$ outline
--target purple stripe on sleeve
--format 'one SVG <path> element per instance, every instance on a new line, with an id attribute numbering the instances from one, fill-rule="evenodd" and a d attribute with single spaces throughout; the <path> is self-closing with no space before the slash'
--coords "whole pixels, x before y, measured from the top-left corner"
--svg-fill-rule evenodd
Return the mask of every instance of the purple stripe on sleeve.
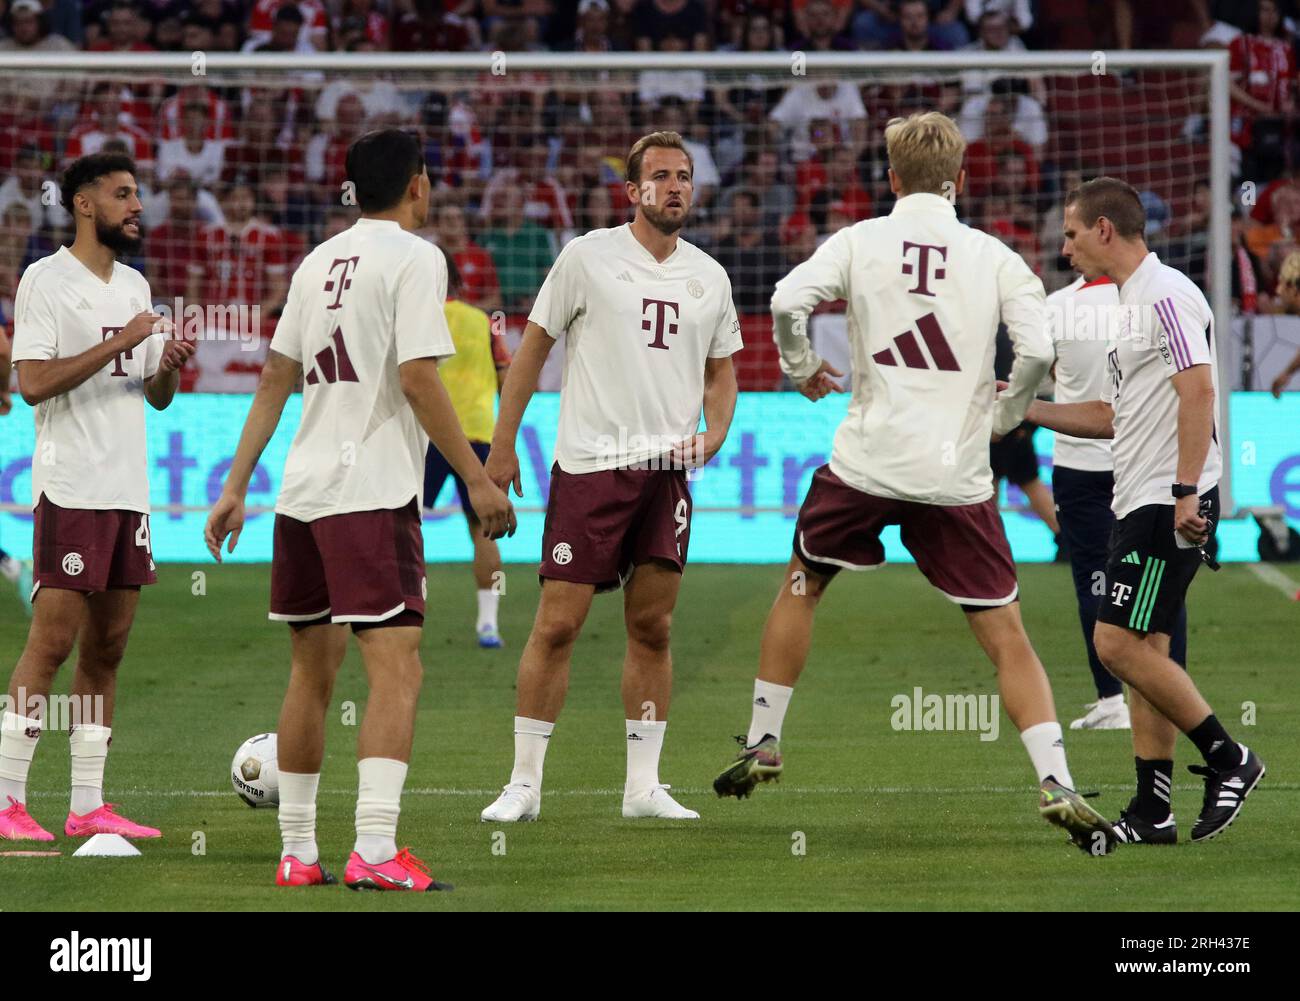
<path id="1" fill-rule="evenodd" d="M 1178 331 L 1178 335 L 1183 346 L 1184 353 L 1187 359 L 1187 367 L 1191 367 L 1194 363 L 1190 350 L 1190 347 L 1186 337 L 1181 328 L 1181 322 L 1174 304 L 1173 299 L 1167 300 L 1169 311 L 1173 318 Z"/>

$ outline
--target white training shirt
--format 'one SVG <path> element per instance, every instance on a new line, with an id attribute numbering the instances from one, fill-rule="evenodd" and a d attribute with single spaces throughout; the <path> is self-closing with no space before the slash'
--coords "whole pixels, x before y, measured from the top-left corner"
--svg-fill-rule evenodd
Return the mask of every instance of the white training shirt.
<path id="1" fill-rule="evenodd" d="M 1043 286 L 1020 256 L 996 238 L 959 222 L 952 204 L 942 196 L 924 193 L 899 198 L 889 216 L 859 222 L 836 233 L 777 284 L 771 303 L 782 368 L 798 384 L 807 379 L 821 363 L 806 338 L 807 316 L 819 302 L 845 298 L 852 363 L 852 395 L 846 416 L 836 433 L 830 463 L 831 470 L 849 485 L 873 495 L 940 505 L 978 504 L 994 495 L 989 450 L 991 432 L 1006 433 L 1019 424 L 1053 358 L 1045 328 Z M 994 353 L 999 320 L 1006 324 L 1016 353 L 1008 390 L 995 402 Z"/>
<path id="2" fill-rule="evenodd" d="M 1119 340 L 1110 352 L 1102 398 L 1115 409 L 1113 449 L 1115 472 L 1114 514 L 1119 519 L 1145 504 L 1176 504 L 1170 488 L 1177 481 L 1179 397 L 1169 378 L 1195 365 L 1209 365 L 1217 399 L 1218 375 L 1213 346 L 1213 314 L 1203 294 L 1186 275 L 1160 262 L 1156 254 L 1150 252 L 1120 289 L 1120 304 L 1135 307 L 1131 316 L 1122 316 Z M 1218 483 L 1222 467 L 1215 412 L 1215 429 L 1197 487 L 1201 495 Z"/>
<path id="3" fill-rule="evenodd" d="M 1055 402 L 1065 404 L 1095 401 L 1101 397 L 1107 375 L 1107 355 L 1115 340 L 1119 301 L 1118 287 L 1106 276 L 1089 283 L 1081 276 L 1070 285 L 1049 295 L 1046 300 L 1047 327 L 1055 349 Z M 1072 437 L 1058 432 L 1054 438 L 1053 466 L 1086 471 L 1112 471 L 1111 440 Z"/>
<path id="4" fill-rule="evenodd" d="M 80 385 L 40 404 L 35 411 L 36 442 L 33 456 L 31 494 L 34 508 L 43 494 L 58 506 L 76 509 L 150 511 L 144 400 L 145 381 L 157 372 L 165 344 L 162 334 L 153 334 L 130 351 L 122 353 Z M 26 268 L 16 293 L 13 344 L 13 362 L 74 357 L 93 348 L 125 326 L 137 313 L 152 310 L 149 284 L 139 271 L 115 261 L 111 280 L 106 284 L 64 247 Z"/>
<path id="5" fill-rule="evenodd" d="M 288 453 L 276 512 L 304 521 L 350 512 L 401 508 L 421 493 L 428 440 L 400 387 L 399 366 L 408 360 L 451 356 L 455 351 L 444 313 L 448 271 L 441 249 L 391 221 L 363 218 L 314 249 L 294 272 L 286 305 L 269 348 L 304 365 L 302 421 Z"/>
<path id="6" fill-rule="evenodd" d="M 680 237 L 673 253 L 662 264 L 634 237 L 629 224 L 609 229 L 594 230 L 567 243 L 544 281 L 528 319 L 553 337 L 566 336 L 555 460 L 566 473 L 583 473 L 634 465 L 663 454 L 697 432 L 702 408 L 706 359 L 731 356 L 743 346 L 727 273 L 713 258 Z"/>

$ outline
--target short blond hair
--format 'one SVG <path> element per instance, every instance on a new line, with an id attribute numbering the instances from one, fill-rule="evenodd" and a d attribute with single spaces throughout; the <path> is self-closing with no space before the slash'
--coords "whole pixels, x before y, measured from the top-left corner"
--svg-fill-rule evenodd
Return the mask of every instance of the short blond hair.
<path id="1" fill-rule="evenodd" d="M 967 143 L 953 120 L 938 112 L 913 113 L 907 118 L 894 118 L 887 125 L 884 132 L 889 164 L 894 171 L 905 194 L 923 193 L 948 194 L 945 185 L 954 185 L 961 169 Z"/>
<path id="2" fill-rule="evenodd" d="M 630 182 L 640 183 L 642 161 L 646 150 L 655 147 L 681 150 L 686 156 L 693 176 L 693 159 L 686 147 L 682 136 L 674 131 L 656 131 L 643 136 L 634 143 L 627 157 L 625 179 Z"/>
<path id="3" fill-rule="evenodd" d="M 1281 266 L 1278 277 L 1278 288 L 1289 285 L 1300 289 L 1300 251 L 1293 251 L 1284 260 Z"/>

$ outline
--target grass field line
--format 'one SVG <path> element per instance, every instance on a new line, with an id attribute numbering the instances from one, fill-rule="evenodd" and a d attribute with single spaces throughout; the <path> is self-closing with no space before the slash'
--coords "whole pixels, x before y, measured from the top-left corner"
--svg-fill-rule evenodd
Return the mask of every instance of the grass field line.
<path id="1" fill-rule="evenodd" d="M 944 787 L 934 786 L 799 787 L 782 785 L 775 788 L 776 792 L 797 795 L 867 796 L 874 795 L 936 795 L 1021 794 L 1034 791 L 1033 785 L 1013 786 L 972 785 Z M 173 798 L 235 798 L 233 790 L 193 789 L 166 789 L 127 788 L 112 791 L 114 796 Z M 415 787 L 404 790 L 404 795 L 424 797 L 497 797 L 501 789 L 461 789 L 445 787 Z M 546 796 L 604 797 L 622 795 L 622 787 L 603 789 L 545 789 Z M 1268 782 L 1260 785 L 1265 791 L 1300 792 L 1300 783 L 1280 783 Z M 672 786 L 673 791 L 685 795 L 713 795 L 713 788 Z M 1123 792 L 1132 790 L 1132 783 L 1089 785 L 1101 792 Z M 318 789 L 318 796 L 356 796 L 356 789 L 330 789 Z M 29 799 L 66 798 L 67 792 L 42 791 L 28 793 Z M 1203 783 L 1174 784 L 1174 791 L 1203 790 Z"/>
<path id="2" fill-rule="evenodd" d="M 1288 575 L 1271 564 L 1263 563 L 1251 563 L 1246 566 L 1257 579 L 1281 592 L 1289 599 L 1295 599 L 1300 590 L 1300 584 Z"/>

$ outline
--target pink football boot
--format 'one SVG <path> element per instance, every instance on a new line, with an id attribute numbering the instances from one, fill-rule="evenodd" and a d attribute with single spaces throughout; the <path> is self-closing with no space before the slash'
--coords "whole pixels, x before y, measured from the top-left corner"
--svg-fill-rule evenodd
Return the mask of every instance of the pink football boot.
<path id="1" fill-rule="evenodd" d="M 53 835 L 42 828 L 30 815 L 23 804 L 11 797 L 6 797 L 11 806 L 0 812 L 0 840 L 20 841 L 25 840 L 51 842 L 55 840 Z"/>
<path id="2" fill-rule="evenodd" d="M 409 848 L 402 848 L 393 859 L 376 865 L 367 864 L 355 850 L 350 857 L 345 872 L 345 885 L 354 890 L 401 890 L 427 892 L 455 889 L 451 884 L 438 882 L 430 873 L 426 865 L 410 852 Z"/>
<path id="3" fill-rule="evenodd" d="M 284 887 L 323 885 L 332 885 L 337 883 L 337 878 L 325 870 L 320 862 L 310 865 L 304 864 L 294 856 L 286 856 L 280 860 L 277 868 L 276 885 Z"/>
<path id="4" fill-rule="evenodd" d="M 155 839 L 163 837 L 159 830 L 138 824 L 115 813 L 116 804 L 105 804 L 90 813 L 80 817 L 70 811 L 65 826 L 65 834 L 69 837 L 79 838 L 92 836 L 98 834 L 116 834 L 128 839 Z"/>

